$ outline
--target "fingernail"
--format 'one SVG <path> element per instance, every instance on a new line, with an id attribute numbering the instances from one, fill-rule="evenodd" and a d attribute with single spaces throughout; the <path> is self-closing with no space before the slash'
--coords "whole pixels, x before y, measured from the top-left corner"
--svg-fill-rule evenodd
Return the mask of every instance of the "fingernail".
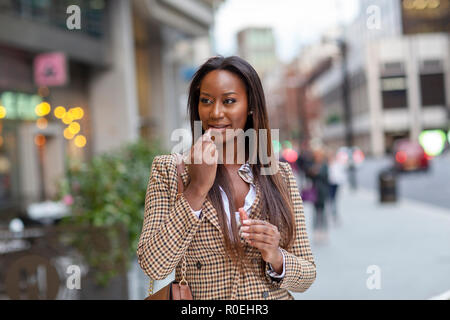
<path id="1" fill-rule="evenodd" d="M 241 227 L 241 230 L 244 231 L 248 231 L 249 229 L 249 227 L 245 226 Z"/>
<path id="2" fill-rule="evenodd" d="M 250 224 L 250 220 L 243 220 L 243 224 Z"/>
<path id="3" fill-rule="evenodd" d="M 242 235 L 243 237 L 247 237 L 250 235 L 247 233 L 243 232 Z"/>

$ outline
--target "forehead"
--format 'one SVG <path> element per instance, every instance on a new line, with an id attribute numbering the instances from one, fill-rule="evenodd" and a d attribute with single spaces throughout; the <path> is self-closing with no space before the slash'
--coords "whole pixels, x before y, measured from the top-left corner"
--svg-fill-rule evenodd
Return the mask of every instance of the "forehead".
<path id="1" fill-rule="evenodd" d="M 212 94 L 217 93 L 219 94 L 227 92 L 235 92 L 241 94 L 246 92 L 246 88 L 244 83 L 239 76 L 229 71 L 225 70 L 215 70 L 208 73 L 203 79 L 200 86 L 200 90 Z"/>

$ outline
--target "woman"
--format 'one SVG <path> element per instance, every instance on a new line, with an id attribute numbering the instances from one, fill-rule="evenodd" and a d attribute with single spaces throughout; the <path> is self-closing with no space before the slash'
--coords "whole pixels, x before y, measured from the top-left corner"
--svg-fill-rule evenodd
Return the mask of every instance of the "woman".
<path id="1" fill-rule="evenodd" d="M 228 134 L 230 130 L 236 132 L 252 129 L 258 132 L 269 127 L 263 89 L 256 71 L 245 61 L 238 57 L 213 57 L 200 67 L 194 76 L 190 86 L 188 108 L 193 136 L 195 121 L 201 121 L 203 136 L 193 143 L 182 178 L 185 188 L 181 196 L 177 196 L 177 180 L 176 157 L 169 155 L 155 157 L 146 196 L 145 217 L 137 253 L 141 268 L 153 279 L 164 279 L 176 268 L 175 279 L 180 280 L 183 255 L 186 260 L 186 278 L 191 288 L 194 299 L 294 299 L 288 290 L 302 292 L 309 288 L 316 276 L 316 270 L 306 231 L 302 203 L 290 165 L 276 162 L 276 174 L 261 174 L 267 161 L 262 154 L 272 155 L 270 143 L 262 147 L 246 139 L 243 151 L 236 142 L 237 137 Z M 270 131 L 267 131 L 267 141 L 271 141 Z M 223 155 L 232 154 L 231 161 Z M 239 155 L 244 151 L 245 160 Z"/>

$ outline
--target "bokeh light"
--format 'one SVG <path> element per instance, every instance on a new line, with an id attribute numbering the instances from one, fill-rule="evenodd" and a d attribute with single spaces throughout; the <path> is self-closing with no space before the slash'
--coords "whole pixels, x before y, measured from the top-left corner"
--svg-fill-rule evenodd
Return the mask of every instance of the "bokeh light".
<path id="1" fill-rule="evenodd" d="M 74 122 L 70 123 L 70 124 L 68 128 L 71 133 L 75 135 L 76 134 L 80 131 L 80 127 L 79 123 L 75 122 Z"/>
<path id="2" fill-rule="evenodd" d="M 76 108 L 72 108 L 68 111 L 72 117 L 73 120 L 79 120 L 83 118 L 84 114 L 84 112 L 82 108 L 80 107 L 74 107 Z"/>
<path id="3" fill-rule="evenodd" d="M 295 162 L 298 158 L 298 154 L 295 150 L 291 149 L 284 149 L 282 154 L 284 159 L 290 163 L 291 163 Z"/>
<path id="4" fill-rule="evenodd" d="M 283 148 L 286 149 L 293 149 L 292 143 L 290 141 L 286 140 L 283 142 Z"/>
<path id="5" fill-rule="evenodd" d="M 44 135 L 40 134 L 38 134 L 37 136 L 36 134 L 34 141 L 36 145 L 40 147 L 44 145 L 45 145 L 46 141 L 46 139 Z"/>
<path id="6" fill-rule="evenodd" d="M 6 113 L 6 108 L 4 106 L 0 105 L 0 119 L 2 119 L 6 117 L 7 111 Z"/>
<path id="7" fill-rule="evenodd" d="M 280 142 L 276 140 L 273 140 L 272 142 L 274 151 L 275 153 L 279 153 L 280 152 L 282 147 Z"/>
<path id="8" fill-rule="evenodd" d="M 434 157 L 441 154 L 445 146 L 446 134 L 441 130 L 424 130 L 419 136 L 419 142 L 424 149 L 427 154 Z"/>
<path id="9" fill-rule="evenodd" d="M 85 146 L 86 144 L 86 138 L 82 135 L 78 135 L 77 137 L 76 135 L 74 142 L 77 147 L 81 148 Z"/>
<path id="10" fill-rule="evenodd" d="M 353 153 L 353 159 L 354 163 L 358 165 L 362 163 L 364 161 L 365 157 L 365 156 L 362 150 L 356 149 Z"/>
<path id="11" fill-rule="evenodd" d="M 40 118 L 36 121 L 36 125 L 39 129 L 43 129 L 47 128 L 48 124 L 48 122 L 46 118 L 40 117 L 42 118 Z"/>
<path id="12" fill-rule="evenodd" d="M 51 108 L 50 104 L 46 102 L 41 102 L 43 103 L 38 104 L 35 109 L 35 113 L 40 117 L 41 117 L 45 116 L 50 113 L 51 109 Z"/>
<path id="13" fill-rule="evenodd" d="M 68 112 L 66 112 L 62 118 L 62 122 L 65 124 L 69 125 L 73 120 L 73 119 L 72 115 Z"/>
<path id="14" fill-rule="evenodd" d="M 59 106 L 55 108 L 54 113 L 55 117 L 59 119 L 62 119 L 66 113 L 66 109 L 62 106 Z"/>
<path id="15" fill-rule="evenodd" d="M 66 139 L 69 140 L 74 139 L 72 138 L 76 135 L 75 134 L 71 132 L 70 128 L 69 127 L 64 130 L 64 134 L 63 134 Z"/>
<path id="16" fill-rule="evenodd" d="M 404 163 L 407 159 L 407 155 L 405 151 L 398 151 L 395 156 L 396 161 L 399 163 Z"/>

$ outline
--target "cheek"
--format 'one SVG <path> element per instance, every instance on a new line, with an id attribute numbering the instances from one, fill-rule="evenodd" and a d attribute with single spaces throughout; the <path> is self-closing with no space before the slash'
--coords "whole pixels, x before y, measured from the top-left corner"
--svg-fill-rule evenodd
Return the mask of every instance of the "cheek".
<path id="1" fill-rule="evenodd" d="M 204 130 L 205 129 L 206 123 L 208 119 L 208 114 L 205 110 L 205 108 L 201 108 L 199 105 L 198 109 L 199 117 L 202 122 L 202 126 Z"/>
<path id="2" fill-rule="evenodd" d="M 233 125 L 235 128 L 239 128 L 244 129 L 247 119 L 247 107 L 245 106 L 241 106 L 243 107 L 236 108 L 235 112 L 234 112 L 232 117 Z"/>

